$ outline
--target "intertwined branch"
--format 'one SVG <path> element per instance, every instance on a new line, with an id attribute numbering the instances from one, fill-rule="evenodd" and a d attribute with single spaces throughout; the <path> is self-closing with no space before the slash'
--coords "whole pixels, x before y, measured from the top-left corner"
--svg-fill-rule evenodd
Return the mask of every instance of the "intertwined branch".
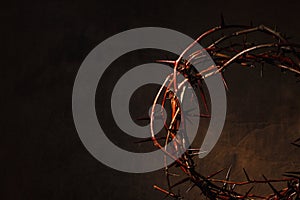
<path id="1" fill-rule="evenodd" d="M 287 38 L 278 32 L 263 25 L 258 26 L 232 25 L 225 25 L 223 18 L 222 24 L 205 32 L 196 39 L 192 44 L 188 46 L 176 60 L 161 60 L 157 62 L 167 63 L 174 68 L 174 72 L 168 76 L 156 96 L 153 104 L 153 108 L 150 119 L 151 131 L 151 139 L 156 147 L 162 150 L 165 155 L 165 160 L 168 157 L 175 161 L 170 165 L 167 165 L 165 161 L 165 170 L 168 188 L 164 189 L 154 185 L 154 188 L 164 193 L 168 196 L 178 199 L 182 198 L 180 195 L 173 192 L 173 188 L 186 182 L 192 182 L 192 186 L 186 190 L 188 191 L 197 186 L 203 195 L 209 199 L 251 199 L 255 198 L 262 199 L 300 199 L 300 172 L 285 172 L 285 178 L 276 180 L 270 179 L 263 176 L 261 180 L 255 180 L 250 178 L 244 168 L 245 181 L 238 182 L 234 181 L 230 181 L 230 176 L 231 168 L 227 172 L 225 179 L 215 179 L 214 177 L 225 169 L 220 170 L 208 176 L 201 175 L 196 171 L 194 161 L 195 156 L 202 152 L 198 149 L 194 149 L 190 146 L 185 150 L 187 140 L 185 130 L 181 128 L 188 119 L 188 114 L 182 111 L 180 103 L 184 95 L 186 84 L 190 83 L 195 91 L 197 90 L 200 95 L 199 99 L 204 105 L 207 114 L 199 114 L 200 117 L 210 117 L 208 105 L 204 88 L 204 80 L 216 74 L 222 74 L 224 85 L 227 87 L 223 74 L 228 67 L 235 63 L 247 67 L 252 67 L 261 66 L 262 73 L 264 64 L 268 64 L 279 68 L 283 71 L 290 71 L 299 77 L 300 71 L 299 51 L 300 45 L 289 42 Z M 169 123 L 165 122 L 166 135 L 157 139 L 154 133 L 153 122 L 156 116 L 154 108 L 157 103 L 161 104 L 163 109 L 168 101 L 170 101 L 171 109 L 171 119 Z M 255 184 L 261 184 L 263 183 L 269 185 L 273 193 L 267 196 L 262 196 L 250 193 Z M 171 167 L 178 167 L 183 171 L 186 176 L 180 181 L 172 185 L 169 177 L 177 175 L 170 172 Z M 213 60 L 215 65 L 210 66 L 201 71 L 196 70 L 195 65 L 204 62 L 208 59 L 208 54 Z M 250 189 L 245 194 L 241 194 L 235 191 L 236 187 L 249 185 Z M 262 34 L 263 42 L 251 41 L 250 36 L 258 33 Z M 274 182 L 283 182 L 287 185 L 285 188 L 278 190 L 271 184 Z M 208 53 L 204 53 L 203 49 L 190 52 L 197 43 L 201 44 Z M 208 44 L 204 45 L 204 41 L 211 36 L 218 37 Z M 177 77 L 180 72 L 186 79 L 180 82 Z M 291 143 L 300 148 L 300 138 Z M 171 144 L 171 148 L 167 148 L 167 144 Z M 162 101 L 158 102 L 160 97 L 162 97 Z M 161 114 L 164 119 L 166 117 Z"/>

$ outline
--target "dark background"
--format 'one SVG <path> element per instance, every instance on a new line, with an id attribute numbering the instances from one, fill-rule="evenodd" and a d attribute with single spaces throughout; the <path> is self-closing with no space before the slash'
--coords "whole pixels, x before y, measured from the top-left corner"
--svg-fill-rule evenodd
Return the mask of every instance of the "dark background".
<path id="1" fill-rule="evenodd" d="M 160 199 L 165 196 L 151 188 L 153 184 L 165 185 L 162 171 L 143 174 L 129 174 L 116 171 L 103 165 L 91 156 L 80 141 L 73 122 L 71 106 L 72 89 L 76 74 L 82 61 L 95 46 L 110 36 L 129 29 L 148 26 L 163 27 L 176 30 L 195 38 L 204 31 L 220 24 L 220 13 L 224 14 L 227 24 L 248 24 L 251 20 L 255 25 L 264 24 L 272 27 L 276 25 L 280 31 L 293 37 L 291 41 L 300 43 L 299 9 L 300 1 L 229 1 L 138 1 L 134 2 L 122 1 L 55 1 L 21 1 L 1 5 L 1 24 L 2 54 L 4 58 L 1 63 L 2 96 L 1 101 L 4 108 L 1 119 L 1 136 L 0 155 L 1 159 L 0 176 L 1 183 L 0 192 L 0 199 Z M 252 177 L 259 179 L 262 173 L 271 178 L 279 178 L 284 171 L 300 168 L 299 151 L 289 143 L 299 137 L 300 85 L 291 73 L 282 74 L 279 70 L 268 67 L 263 78 L 261 78 L 259 69 L 248 69 L 235 66 L 226 72 L 226 78 L 230 89 L 228 93 L 228 115 L 223 133 L 215 149 L 205 159 L 198 161 L 198 169 L 205 175 L 233 164 L 233 180 L 243 180 L 242 167 L 246 168 Z M 196 191 L 191 193 L 188 199 L 201 199 Z M 257 191 L 272 192 L 258 186 Z"/>

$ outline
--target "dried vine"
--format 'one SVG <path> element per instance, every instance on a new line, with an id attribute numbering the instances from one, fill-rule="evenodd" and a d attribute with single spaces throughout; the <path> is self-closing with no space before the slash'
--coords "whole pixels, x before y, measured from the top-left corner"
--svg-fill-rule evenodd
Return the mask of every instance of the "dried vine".
<path id="1" fill-rule="evenodd" d="M 258 26 L 232 25 L 226 25 L 222 18 L 222 24 L 205 32 L 196 39 L 192 44 L 188 46 L 176 60 L 161 60 L 157 62 L 167 63 L 174 68 L 174 72 L 168 76 L 156 96 L 153 105 L 157 104 L 159 97 L 163 97 L 160 103 L 164 109 L 166 101 L 170 100 L 171 110 L 171 118 L 170 122 L 165 124 L 166 136 L 159 138 L 156 137 L 153 130 L 153 122 L 155 118 L 154 106 L 150 117 L 151 131 L 151 140 L 156 147 L 160 149 L 165 153 L 165 157 L 169 157 L 175 161 L 170 165 L 165 164 L 165 171 L 168 187 L 165 189 L 154 184 L 154 188 L 170 197 L 177 199 L 183 198 L 178 194 L 173 192 L 173 188 L 186 182 L 192 182 L 192 186 L 186 190 L 188 191 L 197 186 L 203 195 L 209 199 L 251 199 L 255 198 L 262 199 L 300 199 L 300 172 L 286 172 L 284 179 L 269 179 L 263 176 L 261 180 L 255 180 L 250 178 L 245 169 L 243 169 L 245 176 L 245 181 L 238 182 L 234 181 L 230 181 L 230 175 L 231 169 L 228 170 L 225 179 L 215 179 L 214 177 L 225 169 L 220 170 L 208 176 L 201 175 L 196 171 L 194 161 L 195 156 L 199 154 L 199 149 L 194 149 L 191 147 L 184 151 L 184 139 L 185 135 L 178 131 L 179 125 L 184 123 L 186 119 L 185 115 L 181 110 L 179 97 L 185 91 L 181 89 L 188 82 L 200 92 L 201 100 L 207 111 L 208 109 L 206 97 L 203 86 L 204 80 L 214 75 L 219 73 L 223 76 L 226 69 L 234 63 L 244 66 L 249 67 L 261 66 L 261 74 L 263 74 L 263 64 L 267 64 L 278 67 L 283 71 L 289 71 L 298 76 L 300 75 L 299 44 L 290 43 L 287 38 L 277 31 L 262 25 Z M 187 56 L 188 60 L 182 58 L 199 42 L 216 64 L 208 67 L 200 72 L 195 69 L 194 64 L 205 61 L 208 57 L 203 54 L 203 50 L 194 51 Z M 256 195 L 251 192 L 254 185 L 263 183 L 269 185 L 273 193 L 267 196 Z M 178 167 L 187 175 L 182 180 L 172 185 L 169 177 L 175 175 L 170 172 L 171 167 Z M 248 38 L 250 34 L 260 33 L 269 37 L 271 41 L 265 42 L 251 42 Z M 210 36 L 220 32 L 224 34 L 218 35 L 218 39 L 214 39 L 213 42 L 207 45 L 203 45 L 203 41 Z M 249 190 L 244 195 L 235 191 L 236 187 L 245 185 L 251 186 Z M 274 182 L 284 182 L 288 186 L 278 191 L 272 184 Z M 184 81 L 180 82 L 176 79 L 179 72 L 185 77 Z M 300 148 L 300 138 L 291 143 Z M 165 148 L 172 140 L 172 150 Z M 209 113 L 205 114 L 201 114 L 200 117 L 210 117 Z M 176 155 L 179 154 L 181 155 L 177 160 Z M 227 87 L 225 79 L 223 79 L 225 86 Z"/>

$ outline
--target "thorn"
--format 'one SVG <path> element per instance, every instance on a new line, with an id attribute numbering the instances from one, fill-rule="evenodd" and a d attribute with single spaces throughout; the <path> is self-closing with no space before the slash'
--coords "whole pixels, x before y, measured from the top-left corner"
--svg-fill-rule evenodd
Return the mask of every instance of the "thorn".
<path id="1" fill-rule="evenodd" d="M 168 176 L 179 177 L 180 175 L 174 173 L 166 172 L 166 173 Z"/>
<path id="2" fill-rule="evenodd" d="M 300 175 L 300 172 L 286 172 L 284 173 L 291 174 L 296 174 Z"/>
<path id="3" fill-rule="evenodd" d="M 156 185 L 153 185 L 153 187 L 154 189 L 166 194 L 168 196 L 172 197 L 176 199 L 181 199 L 181 197 L 180 196 L 166 190 L 161 188 Z"/>
<path id="4" fill-rule="evenodd" d="M 226 177 L 227 182 L 229 180 L 232 167 L 232 165 L 231 165 L 227 172 Z"/>
<path id="5" fill-rule="evenodd" d="M 247 192 L 245 195 L 245 197 L 247 197 L 254 187 L 253 185 Z"/>
<path id="6" fill-rule="evenodd" d="M 243 170 L 246 177 L 247 181 L 251 181 L 244 167 Z"/>
<path id="7" fill-rule="evenodd" d="M 149 138 L 148 138 L 141 140 L 133 142 L 138 144 L 139 143 L 143 143 L 153 141 L 151 137 Z M 159 137 L 155 139 L 160 140 L 164 139 L 165 141 L 166 137 Z"/>
<path id="8" fill-rule="evenodd" d="M 300 179 L 300 177 L 299 177 L 295 175 L 283 174 L 283 176 L 291 178 Z"/>
<path id="9" fill-rule="evenodd" d="M 176 61 L 170 60 L 156 60 L 156 62 L 161 63 L 165 63 L 174 65 Z"/>
<path id="10" fill-rule="evenodd" d="M 226 181 L 230 181 L 229 180 L 232 167 L 232 165 L 231 165 L 228 170 L 226 176 Z M 227 189 L 227 182 L 226 182 L 223 184 L 223 188 L 226 189 Z"/>
<path id="11" fill-rule="evenodd" d="M 223 171 L 224 171 L 225 168 L 222 169 L 208 176 L 207 175 L 207 179 L 211 178 Z"/>
<path id="12" fill-rule="evenodd" d="M 246 33 L 243 37 L 243 47 L 245 48 L 246 47 L 247 39 L 247 35 Z"/>
<path id="13" fill-rule="evenodd" d="M 300 145 L 295 143 L 290 143 L 293 145 L 297 147 L 300 147 Z"/>
<path id="14" fill-rule="evenodd" d="M 188 155 L 193 156 L 203 154 L 207 152 L 208 151 L 198 151 L 200 152 L 191 153 Z"/>
<path id="15" fill-rule="evenodd" d="M 226 90 L 227 91 L 229 91 L 227 83 L 223 74 L 223 72 L 221 72 L 221 77 Z"/>
<path id="16" fill-rule="evenodd" d="M 200 117 L 203 118 L 211 118 L 211 115 L 207 114 L 200 114 Z"/>
<path id="17" fill-rule="evenodd" d="M 233 184 L 232 188 L 231 186 L 231 191 L 235 191 L 234 190 L 236 186 L 236 184 Z"/>
<path id="18" fill-rule="evenodd" d="M 272 190 L 277 196 L 277 197 L 281 197 L 281 195 L 270 182 L 267 182 L 270 187 Z M 263 175 L 262 175 L 265 180 L 268 181 L 268 179 Z"/>
<path id="19" fill-rule="evenodd" d="M 186 192 L 187 193 L 193 189 L 196 185 L 195 183 L 187 189 Z"/>
<path id="20" fill-rule="evenodd" d="M 225 22 L 224 17 L 222 12 L 221 15 L 221 27 L 224 27 L 225 26 Z"/>
<path id="21" fill-rule="evenodd" d="M 253 27 L 253 23 L 251 19 L 250 23 L 250 27 Z"/>

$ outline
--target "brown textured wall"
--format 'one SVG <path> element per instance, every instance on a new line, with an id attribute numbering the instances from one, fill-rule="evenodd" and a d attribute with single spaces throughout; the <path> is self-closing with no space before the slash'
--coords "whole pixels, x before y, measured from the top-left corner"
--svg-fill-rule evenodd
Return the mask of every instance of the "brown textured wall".
<path id="1" fill-rule="evenodd" d="M 0 149 L 1 165 L 0 169 L 2 186 L 0 190 L 0 199 L 133 199 L 160 199 L 164 196 L 151 188 L 153 183 L 165 185 L 161 171 L 144 174 L 127 174 L 113 170 L 101 164 L 90 155 L 82 144 L 77 134 L 73 123 L 71 107 L 71 98 L 73 82 L 80 65 L 84 58 L 95 46 L 108 37 L 121 31 L 137 27 L 150 26 L 166 27 L 180 31 L 192 37 L 196 36 L 209 28 L 219 24 L 221 11 L 228 23 L 245 24 L 252 20 L 254 24 L 277 25 L 281 31 L 293 37 L 294 42 L 300 42 L 299 9 L 299 1 L 158 1 L 115 2 L 111 1 L 61 1 L 56 0 L 48 2 L 34 1 L 23 1 L 6 3 L 1 6 L 2 30 L 2 49 L 5 59 L 1 66 L 2 94 L 1 99 L 5 108 L 2 114 Z M 243 178 L 242 170 L 245 166 L 251 177 L 260 178 L 260 174 L 264 174 L 268 177 L 278 178 L 283 171 L 300 168 L 299 151 L 289 144 L 293 139 L 299 137 L 300 85 L 295 83 L 295 78 L 290 74 L 283 74 L 276 70 L 266 68 L 264 77 L 260 78 L 259 69 L 250 70 L 235 66 L 226 72 L 226 77 L 230 90 L 228 94 L 228 115 L 224 131 L 215 149 L 204 159 L 199 161 L 198 166 L 201 173 L 208 174 L 221 168 L 233 165 L 232 179 L 239 180 Z M 189 199 L 200 199 L 194 190 Z M 125 139 L 117 142 L 125 143 Z M 136 59 L 142 60 L 145 56 Z M 256 189 L 262 191 L 263 187 Z M 109 122 L 105 122 L 109 128 Z"/>

